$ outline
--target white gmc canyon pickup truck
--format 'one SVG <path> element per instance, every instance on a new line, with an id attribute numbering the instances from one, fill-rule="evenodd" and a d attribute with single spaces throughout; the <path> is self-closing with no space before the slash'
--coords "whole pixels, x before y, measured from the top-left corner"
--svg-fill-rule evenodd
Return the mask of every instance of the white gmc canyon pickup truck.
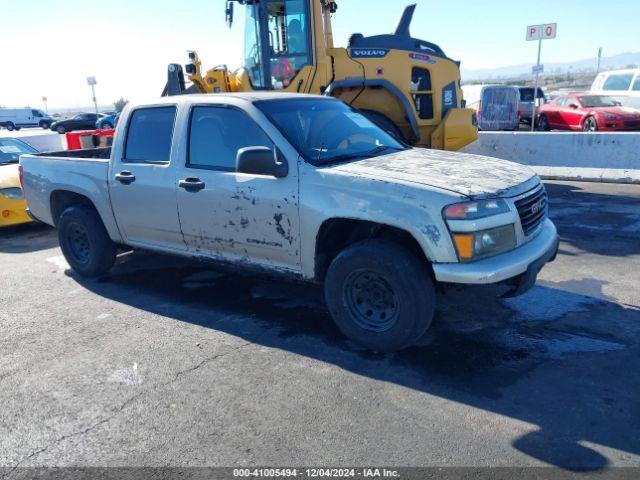
<path id="1" fill-rule="evenodd" d="M 155 102 L 127 106 L 122 115 L 111 148 L 21 156 L 22 184 L 32 217 L 58 228 L 61 249 L 74 271 L 89 277 L 104 275 L 113 265 L 119 248 L 130 247 L 223 262 L 240 269 L 261 269 L 324 284 L 328 309 L 342 332 L 362 345 L 378 351 L 395 351 L 413 344 L 430 326 L 436 305 L 435 284 L 482 284 L 506 282 L 517 295 L 531 288 L 542 265 L 554 259 L 558 248 L 557 230 L 547 216 L 547 194 L 539 178 L 527 167 L 493 158 L 407 147 L 395 140 L 346 104 L 332 98 L 269 93 L 172 97 Z"/>

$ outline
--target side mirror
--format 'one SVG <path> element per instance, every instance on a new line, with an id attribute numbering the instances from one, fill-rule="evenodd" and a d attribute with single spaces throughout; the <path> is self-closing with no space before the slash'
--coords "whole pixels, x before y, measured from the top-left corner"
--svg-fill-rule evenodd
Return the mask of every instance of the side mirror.
<path id="1" fill-rule="evenodd" d="M 575 104 L 571 104 L 570 103 L 569 108 L 573 109 L 577 109 L 578 107 L 579 106 Z"/>
<path id="2" fill-rule="evenodd" d="M 269 176 L 280 178 L 285 178 L 288 174 L 289 169 L 286 159 L 281 159 L 281 155 L 278 154 L 278 161 L 272 149 L 265 147 L 248 147 L 238 150 L 236 161 L 236 171 L 242 173 Z"/>
<path id="3" fill-rule="evenodd" d="M 232 1 L 231 0 L 227 0 L 226 2 L 225 9 L 225 13 L 226 23 L 229 29 L 230 28 L 231 28 L 233 24 L 234 16 L 234 5 Z"/>

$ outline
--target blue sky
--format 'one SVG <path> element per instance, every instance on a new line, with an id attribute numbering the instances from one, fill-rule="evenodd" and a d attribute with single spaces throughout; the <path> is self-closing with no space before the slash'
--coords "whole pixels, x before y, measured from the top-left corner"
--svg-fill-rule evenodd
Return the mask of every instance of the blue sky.
<path id="1" fill-rule="evenodd" d="M 100 103 L 108 103 L 120 97 L 139 98 L 157 96 L 164 85 L 166 64 L 173 62 L 185 63 L 187 49 L 197 49 L 207 68 L 221 63 L 238 68 L 241 58 L 243 16 L 238 8 L 235 28 L 229 32 L 224 23 L 224 0 L 113 0 L 106 2 L 89 2 L 77 0 L 0 0 L 0 46 L 0 104 L 8 106 L 41 105 L 41 96 L 48 95 L 50 107 L 90 105 L 90 93 L 85 77 L 95 75 L 98 80 L 97 92 Z M 414 0 L 418 5 L 412 28 L 413 36 L 438 43 L 450 57 L 461 60 L 464 69 L 487 68 L 535 62 L 536 42 L 525 42 L 525 29 L 528 24 L 558 22 L 558 38 L 543 45 L 543 62 L 560 62 L 595 57 L 598 47 L 603 46 L 605 55 L 640 51 L 640 0 L 541 0 L 535 1 L 481 0 L 470 1 Z M 378 34 L 393 31 L 405 5 L 412 1 L 338 0 L 339 9 L 333 20 L 337 46 L 345 46 L 350 33 Z"/>

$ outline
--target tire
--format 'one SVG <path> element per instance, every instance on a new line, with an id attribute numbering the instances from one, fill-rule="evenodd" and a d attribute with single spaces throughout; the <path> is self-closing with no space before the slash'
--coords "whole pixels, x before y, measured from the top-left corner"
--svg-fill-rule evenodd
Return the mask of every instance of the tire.
<path id="1" fill-rule="evenodd" d="M 101 124 L 100 128 L 105 130 L 112 129 L 113 127 L 109 122 L 105 122 Z"/>
<path id="2" fill-rule="evenodd" d="M 64 126 L 60 125 L 55 128 L 55 129 L 57 133 L 62 134 L 66 133 L 66 128 Z"/>
<path id="3" fill-rule="evenodd" d="M 6 125 L 5 123 L 5 127 L 8 131 L 12 131 L 15 130 L 15 125 L 12 123 L 7 123 Z"/>
<path id="4" fill-rule="evenodd" d="M 333 319 L 343 334 L 362 346 L 375 351 L 388 352 L 400 350 L 413 344 L 425 333 L 432 321 L 436 304 L 435 287 L 426 265 L 403 247 L 389 240 L 372 239 L 363 241 L 346 248 L 332 261 L 325 279 L 325 299 Z"/>
<path id="5" fill-rule="evenodd" d="M 586 132 L 597 132 L 598 130 L 598 126 L 596 118 L 592 116 L 586 117 L 583 123 L 583 131 Z"/>
<path id="6" fill-rule="evenodd" d="M 84 205 L 75 205 L 67 208 L 61 215 L 57 223 L 59 241 L 64 257 L 72 268 L 83 277 L 95 278 L 107 273 L 115 263 L 117 248 L 110 238 L 97 212 L 91 207 Z"/>
<path id="7" fill-rule="evenodd" d="M 408 143 L 399 129 L 389 118 L 384 115 L 374 111 L 367 110 L 360 111 L 364 116 L 390 135 L 396 140 L 404 144 Z"/>
<path id="8" fill-rule="evenodd" d="M 50 123 L 45 121 L 43 122 L 41 122 L 39 126 L 43 129 L 48 130 L 50 127 Z"/>
<path id="9" fill-rule="evenodd" d="M 549 131 L 550 129 L 548 121 L 546 115 L 542 114 L 538 119 L 537 125 L 537 129 L 540 131 Z"/>

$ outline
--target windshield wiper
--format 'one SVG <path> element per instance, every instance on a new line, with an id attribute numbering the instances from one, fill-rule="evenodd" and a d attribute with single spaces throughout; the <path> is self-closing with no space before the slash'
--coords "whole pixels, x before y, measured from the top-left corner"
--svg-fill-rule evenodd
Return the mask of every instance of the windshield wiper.
<path id="1" fill-rule="evenodd" d="M 335 163 L 339 163 L 345 161 L 358 159 L 369 158 L 376 156 L 381 153 L 385 152 L 389 150 L 398 151 L 402 151 L 406 149 L 404 148 L 381 145 L 376 147 L 371 150 L 363 152 L 356 152 L 348 154 L 339 155 L 327 158 L 320 162 L 321 165 L 326 165 Z"/>

